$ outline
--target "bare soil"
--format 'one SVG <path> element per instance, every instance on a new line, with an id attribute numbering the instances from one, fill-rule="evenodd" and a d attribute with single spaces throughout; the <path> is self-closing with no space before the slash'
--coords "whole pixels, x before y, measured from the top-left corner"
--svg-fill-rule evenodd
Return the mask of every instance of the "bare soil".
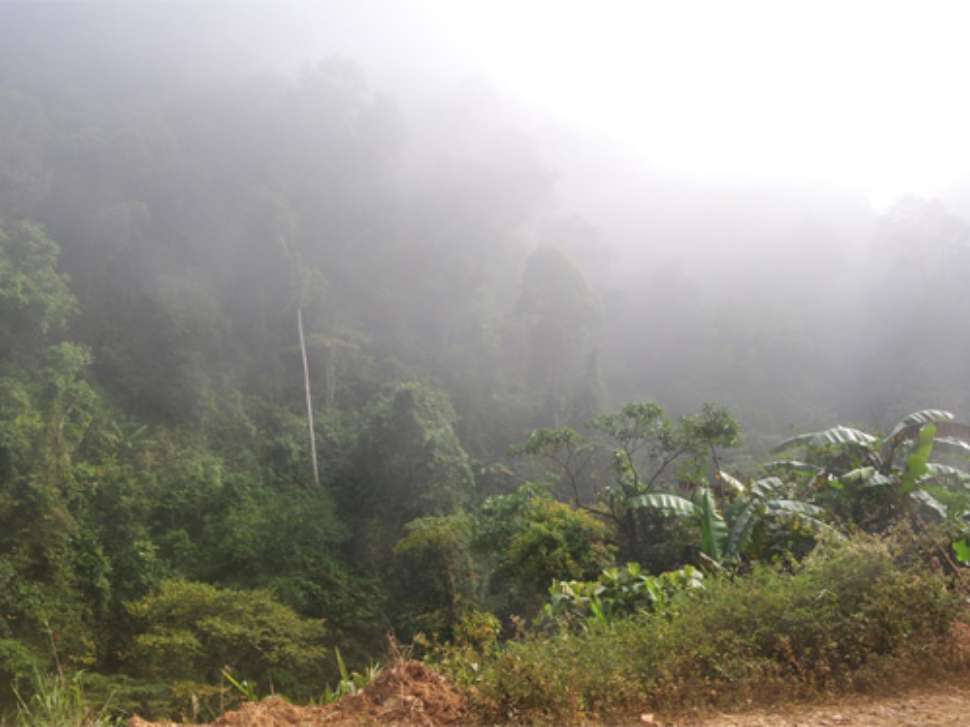
<path id="1" fill-rule="evenodd" d="M 842 699 L 825 704 L 775 707 L 739 713 L 711 715 L 703 718 L 660 720 L 650 721 L 643 718 L 641 723 L 667 727 L 970 727 L 970 675 L 964 684 L 951 684 L 932 689 L 924 689 L 893 697 L 855 697 Z"/>
<path id="2" fill-rule="evenodd" d="M 303 707 L 292 705 L 279 698 L 269 698 L 225 714 L 207 727 L 301 727 L 367 725 L 386 725 L 432 727 L 463 724 L 466 716 L 460 696 L 438 675 L 415 662 L 404 662 L 391 669 L 361 694 L 343 699 L 331 705 Z M 970 727 L 970 680 L 965 684 L 951 684 L 935 689 L 924 689 L 896 697 L 852 697 L 816 705 L 785 705 L 742 712 L 689 717 L 665 718 L 646 713 L 630 723 L 658 727 Z M 195 727 L 168 722 L 150 723 L 135 717 L 129 727 Z"/>
<path id="3" fill-rule="evenodd" d="M 375 681 L 358 694 L 345 697 L 332 704 L 323 706 L 295 706 L 277 697 L 245 704 L 237 710 L 227 712 L 207 727 L 316 727 L 322 725 L 345 727 L 352 725 L 392 725 L 423 727 L 443 727 L 460 724 L 466 715 L 463 697 L 442 676 L 416 661 L 401 661 L 384 669 Z M 135 716 L 129 723 L 129 727 L 202 727 L 169 722 L 149 723 Z"/>

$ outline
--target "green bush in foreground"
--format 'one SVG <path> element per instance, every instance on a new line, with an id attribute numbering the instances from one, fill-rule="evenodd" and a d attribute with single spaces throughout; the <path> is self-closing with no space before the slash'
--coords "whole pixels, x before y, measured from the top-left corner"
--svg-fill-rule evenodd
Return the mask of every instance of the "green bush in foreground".
<path id="1" fill-rule="evenodd" d="M 157 591 L 127 606 L 140 628 L 126 655 L 132 671 L 144 679 L 170 684 L 174 703 L 186 704 L 203 703 L 203 712 L 222 700 L 227 685 L 224 674 L 228 671 L 236 681 L 250 683 L 258 693 L 278 691 L 298 699 L 311 697 L 332 673 L 330 652 L 325 645 L 327 633 L 323 621 L 303 618 L 276 600 L 269 591 L 219 588 L 207 584 L 174 579 L 163 582 Z"/>
<path id="2" fill-rule="evenodd" d="M 454 668 L 458 661 L 445 659 L 442 666 L 470 687 L 486 720 L 529 722 L 580 720 L 591 715 L 603 717 L 643 708 L 674 708 L 699 703 L 740 702 L 751 698 L 788 697 L 867 686 L 890 671 L 896 659 L 915 656 L 944 658 L 939 649 L 959 611 L 959 601 L 941 578 L 898 567 L 884 542 L 864 540 L 816 552 L 791 572 L 762 565 L 743 578 L 708 578 L 704 589 L 679 594 L 664 611 L 606 623 L 591 622 L 582 633 L 566 630 L 551 636 L 536 635 L 481 654 L 474 670 Z"/>

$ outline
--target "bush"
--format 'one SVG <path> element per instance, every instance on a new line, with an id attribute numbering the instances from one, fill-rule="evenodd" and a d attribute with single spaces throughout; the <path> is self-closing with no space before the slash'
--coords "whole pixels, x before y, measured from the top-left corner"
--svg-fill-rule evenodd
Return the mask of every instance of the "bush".
<path id="1" fill-rule="evenodd" d="M 940 647 L 959 612 L 958 600 L 939 577 L 897 567 L 885 543 L 865 539 L 815 553 L 792 572 L 762 565 L 738 579 L 708 578 L 704 589 L 679 593 L 664 611 L 636 616 L 609 623 L 591 622 L 582 633 L 564 631 L 550 637 L 537 634 L 496 651 L 471 677 L 466 670 L 459 675 L 470 685 L 487 720 L 574 722 L 589 717 L 616 717 L 649 703 L 654 708 L 682 707 L 694 703 L 719 703 L 780 697 L 796 697 L 818 692 L 863 687 L 917 655 L 921 667 L 945 657 Z"/>
<path id="2" fill-rule="evenodd" d="M 505 615 L 512 612 L 531 616 L 540 609 L 548 589 L 554 580 L 592 578 L 612 563 L 615 549 L 610 543 L 611 532 L 605 524 L 592 515 L 555 500 L 540 486 L 528 482 L 513 493 L 487 498 L 481 508 L 476 524 L 474 548 L 493 564 L 489 591 L 497 596 L 494 610 Z"/>
<path id="3" fill-rule="evenodd" d="M 639 563 L 627 563 L 625 567 L 606 568 L 595 581 L 554 581 L 549 590 L 550 598 L 544 609 L 544 614 L 547 618 L 565 626 L 587 625 L 591 619 L 606 622 L 637 613 L 652 611 L 663 611 L 675 595 L 683 590 L 704 588 L 704 574 L 689 564 L 678 570 L 654 576 L 643 573 Z"/>
<path id="4" fill-rule="evenodd" d="M 128 606 L 130 613 L 142 626 L 127 657 L 133 671 L 143 677 L 179 683 L 174 687 L 187 694 L 212 692 L 212 686 L 221 682 L 223 669 L 228 666 L 237 680 L 252 683 L 260 691 L 280 690 L 292 696 L 308 696 L 318 691 L 327 678 L 328 653 L 324 646 L 325 629 L 322 621 L 302 618 L 290 609 L 276 601 L 269 591 L 224 589 L 205 584 L 180 580 L 167 580 L 157 592 Z"/>

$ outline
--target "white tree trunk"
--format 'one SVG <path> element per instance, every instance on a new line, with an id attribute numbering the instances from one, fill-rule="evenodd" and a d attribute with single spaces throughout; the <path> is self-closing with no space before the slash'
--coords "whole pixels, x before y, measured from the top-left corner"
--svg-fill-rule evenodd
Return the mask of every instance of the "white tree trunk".
<path id="1" fill-rule="evenodd" d="M 309 371 L 307 351 L 305 341 L 302 313 L 302 308 L 298 308 L 298 324 L 300 345 L 302 354 L 307 415 L 311 452 L 314 481 L 318 488 L 320 484 L 315 434 Z"/>

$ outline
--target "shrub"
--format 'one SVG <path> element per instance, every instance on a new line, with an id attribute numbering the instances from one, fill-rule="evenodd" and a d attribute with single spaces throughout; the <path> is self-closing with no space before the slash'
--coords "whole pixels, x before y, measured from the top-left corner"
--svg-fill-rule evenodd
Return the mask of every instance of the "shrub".
<path id="1" fill-rule="evenodd" d="M 228 666 L 236 678 L 257 685 L 258 691 L 281 690 L 293 696 L 307 696 L 317 690 L 327 677 L 326 665 L 328 654 L 324 646 L 325 629 L 322 621 L 302 618 L 290 609 L 276 601 L 269 591 L 256 590 L 248 591 L 219 588 L 207 584 L 178 580 L 169 580 L 162 583 L 158 591 L 128 606 L 130 613 L 142 626 L 126 659 L 135 673 L 151 678 L 180 683 L 177 688 L 187 693 L 206 685 L 213 686 L 221 681 L 223 669 Z"/>
<path id="2" fill-rule="evenodd" d="M 494 564 L 489 590 L 493 594 L 501 594 L 495 611 L 534 614 L 541 606 L 548 588 L 555 579 L 592 578 L 613 562 L 615 548 L 610 544 L 611 534 L 608 527 L 594 516 L 555 500 L 542 487 L 528 482 L 513 493 L 488 498 L 482 505 L 476 524 L 474 547 Z"/>
<path id="3" fill-rule="evenodd" d="M 944 657 L 937 650 L 959 612 L 958 599 L 946 589 L 943 579 L 897 566 L 883 541 L 863 540 L 818 550 L 792 571 L 761 565 L 742 578 L 707 578 L 704 590 L 694 589 L 676 595 L 666 610 L 605 623 L 591 622 L 583 632 L 564 631 L 548 637 L 536 632 L 523 641 L 511 642 L 485 660 L 471 677 L 466 670 L 460 676 L 470 685 L 487 720 L 574 722 L 592 716 L 606 718 L 649 704 L 656 708 L 682 707 L 689 704 L 800 696 L 823 690 L 849 689 L 866 685 L 916 655 L 922 666 Z"/>

